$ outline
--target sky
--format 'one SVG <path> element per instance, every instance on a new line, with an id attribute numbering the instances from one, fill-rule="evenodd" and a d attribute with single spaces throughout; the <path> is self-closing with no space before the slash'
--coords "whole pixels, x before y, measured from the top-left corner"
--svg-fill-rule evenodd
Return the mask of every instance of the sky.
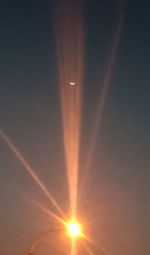
<path id="1" fill-rule="evenodd" d="M 149 71 L 150 67 L 150 37 L 149 32 L 150 18 L 149 14 L 150 4 L 148 0 L 138 1 L 127 1 L 123 4 L 118 0 L 85 0 L 83 18 L 85 36 L 84 45 L 84 62 L 82 108 L 82 118 L 79 177 L 79 189 L 78 208 L 80 217 L 85 223 L 88 232 L 95 244 L 103 249 L 106 255 L 134 255 L 149 254 L 150 246 L 149 242 L 150 230 L 149 216 L 150 212 L 149 198 L 150 160 L 149 156 L 150 146 L 150 89 L 149 85 L 150 79 Z M 1 54 L 0 65 L 0 127 L 15 145 L 32 167 L 63 210 L 68 212 L 68 195 L 61 114 L 58 64 L 54 24 L 54 2 L 46 0 L 29 1 L 5 0 L 0 3 L 0 25 L 1 37 L 0 50 Z M 54 220 L 37 205 L 38 202 L 56 213 L 54 206 L 47 199 L 37 185 L 0 137 L 0 254 L 9 255 L 25 254 L 29 249 L 35 237 L 43 231 L 58 226 L 58 223 Z M 85 173 L 86 157 L 93 134 L 93 129 L 98 110 L 101 105 L 104 85 L 107 80 L 109 81 L 103 106 L 100 116 L 88 174 Z M 58 247 L 53 247 L 55 254 L 63 254 L 62 236 L 57 237 L 55 235 L 50 238 L 56 243 L 61 243 L 62 251 L 58 251 Z M 93 254 L 100 254 L 97 248 L 91 247 Z M 42 248 L 38 247 L 37 254 L 42 254 Z M 117 37 L 116 49 L 113 45 Z M 51 248 L 47 245 L 47 253 Z"/>

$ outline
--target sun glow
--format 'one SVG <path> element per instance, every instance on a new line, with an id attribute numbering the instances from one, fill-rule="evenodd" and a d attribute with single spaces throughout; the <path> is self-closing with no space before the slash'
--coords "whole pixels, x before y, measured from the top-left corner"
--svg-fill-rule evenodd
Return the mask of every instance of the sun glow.
<path id="1" fill-rule="evenodd" d="M 67 230 L 68 235 L 71 237 L 79 237 L 83 236 L 82 229 L 82 227 L 80 223 L 75 220 L 72 220 L 66 224 Z"/>

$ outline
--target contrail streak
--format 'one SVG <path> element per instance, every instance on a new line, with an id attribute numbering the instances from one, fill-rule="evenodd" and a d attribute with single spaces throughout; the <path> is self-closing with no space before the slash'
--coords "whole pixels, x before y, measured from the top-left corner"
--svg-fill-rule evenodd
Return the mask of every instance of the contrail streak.
<path id="1" fill-rule="evenodd" d="M 45 186 L 44 185 L 31 167 L 26 161 L 22 155 L 16 147 L 12 142 L 0 128 L 0 135 L 5 143 L 7 144 L 9 148 L 17 158 L 22 164 L 26 170 L 38 185 L 46 196 L 51 202 L 62 216 L 64 217 L 64 215 L 61 209 L 53 197 L 49 192 Z"/>

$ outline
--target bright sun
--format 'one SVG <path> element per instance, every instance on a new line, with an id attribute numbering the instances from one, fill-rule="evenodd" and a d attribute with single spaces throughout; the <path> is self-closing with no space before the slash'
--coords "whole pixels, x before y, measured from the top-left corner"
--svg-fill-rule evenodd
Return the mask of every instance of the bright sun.
<path id="1" fill-rule="evenodd" d="M 72 237 L 77 237 L 82 236 L 82 228 L 80 224 L 76 221 L 69 221 L 71 222 L 67 223 L 67 230 L 68 234 Z"/>

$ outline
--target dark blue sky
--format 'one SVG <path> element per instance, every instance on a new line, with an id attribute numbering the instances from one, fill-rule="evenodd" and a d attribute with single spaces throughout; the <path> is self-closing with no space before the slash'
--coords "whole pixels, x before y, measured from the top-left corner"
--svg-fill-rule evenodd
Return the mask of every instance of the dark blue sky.
<path id="1" fill-rule="evenodd" d="M 150 36 L 149 32 L 150 20 L 150 4 L 148 0 L 138 1 L 126 1 L 124 9 L 124 20 L 117 53 L 113 68 L 113 72 L 105 103 L 92 161 L 90 175 L 84 192 L 80 194 L 79 207 L 81 215 L 86 218 L 92 235 L 99 245 L 103 247 L 107 254 L 138 255 L 144 254 L 148 255 L 150 248 L 149 240 L 150 230 L 149 216 L 150 212 L 149 198 L 150 160 L 149 156 L 150 146 L 150 57 Z M 0 126 L 13 141 L 41 178 L 50 191 L 56 198 L 64 210 L 68 210 L 68 196 L 66 186 L 65 165 L 62 138 L 62 130 L 59 97 L 59 84 L 56 48 L 53 25 L 54 21 L 53 3 L 49 0 L 25 1 L 7 0 L 0 3 L 0 30 L 1 34 L 0 47 L 1 56 L 0 63 Z M 53 221 L 32 204 L 30 200 L 35 200 L 53 209 L 34 182 L 26 172 L 23 167 L 14 157 L 2 140 L 0 142 L 0 253 L 4 255 L 25 254 L 35 236 L 41 231 L 56 225 Z M 92 135 L 92 125 L 98 105 L 103 82 L 106 72 L 112 44 L 118 20 L 119 0 L 106 0 L 98 1 L 86 0 L 85 5 L 85 11 L 83 18 L 86 32 L 85 47 L 85 65 L 83 105 L 80 176 L 83 177 L 82 173 L 84 165 L 84 156 Z"/>

